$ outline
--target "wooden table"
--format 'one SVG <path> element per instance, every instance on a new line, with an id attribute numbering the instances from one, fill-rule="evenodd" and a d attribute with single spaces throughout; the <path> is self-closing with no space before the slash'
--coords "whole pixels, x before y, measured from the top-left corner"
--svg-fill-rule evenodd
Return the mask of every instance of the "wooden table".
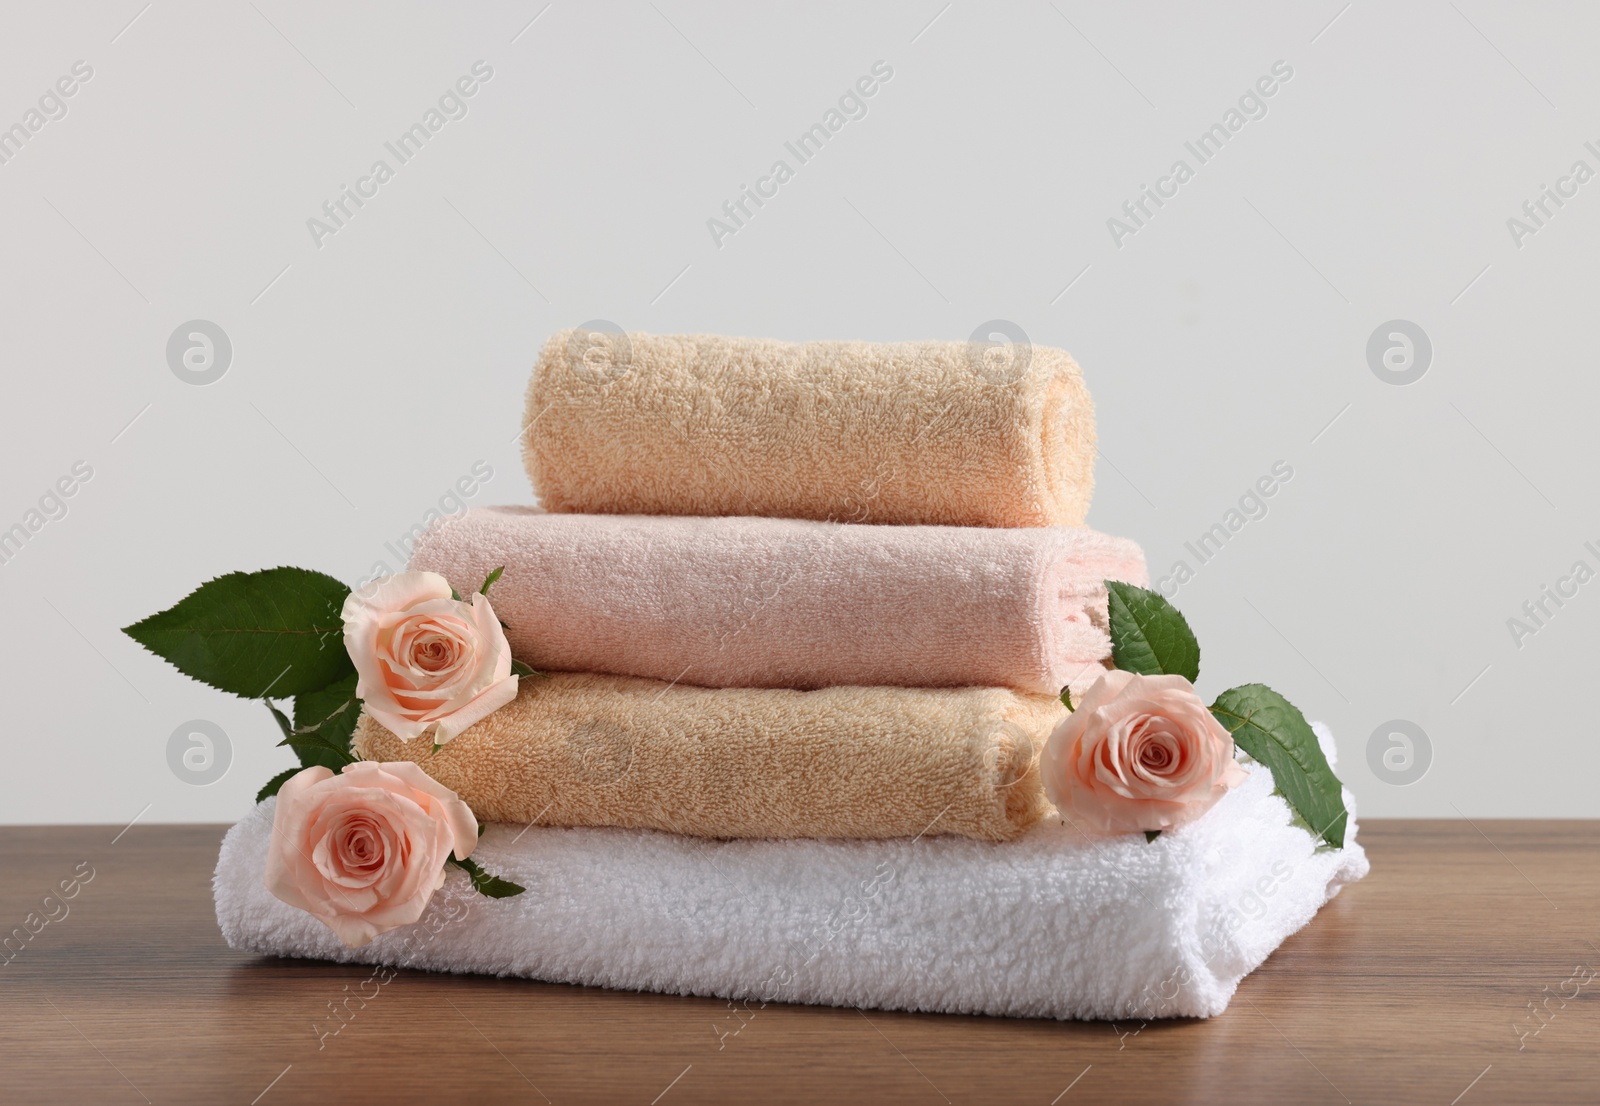
<path id="1" fill-rule="evenodd" d="M 328 1004 L 355 992 L 371 968 L 242 956 L 224 947 L 213 920 L 209 881 L 222 828 L 182 826 L 84 827 L 0 828 L 0 932 L 55 914 L 0 971 L 0 1102 L 21 1103 L 456 1103 L 628 1102 L 677 1106 L 700 1102 L 1087 1103 L 1600 1103 L 1600 822 L 1433 822 L 1385 820 L 1360 827 L 1375 869 L 1245 980 L 1227 1014 L 1206 1022 L 1062 1023 L 781 1006 L 766 1007 L 719 1048 L 718 1029 L 730 1017 L 725 1002 L 483 978 L 402 972 L 331 1036 Z M 93 873 L 70 900 L 42 902 L 61 883 Z"/>

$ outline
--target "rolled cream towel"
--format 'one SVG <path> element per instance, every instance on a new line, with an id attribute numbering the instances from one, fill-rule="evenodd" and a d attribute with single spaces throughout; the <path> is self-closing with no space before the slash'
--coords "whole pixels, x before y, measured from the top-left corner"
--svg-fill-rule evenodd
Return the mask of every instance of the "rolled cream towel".
<path id="1" fill-rule="evenodd" d="M 1054 699 L 997 689 L 956 690 L 838 687 L 812 691 L 780 689 L 706 689 L 627 677 L 580 674 L 523 678 L 517 697 L 434 752 L 426 736 L 406 743 L 365 715 L 357 725 L 353 747 L 363 759 L 413 761 L 469 804 L 480 820 L 550 825 L 648 828 L 711 838 L 886 838 L 952 834 L 996 842 L 1019 836 L 1050 809 L 1042 790 L 1035 754 L 1066 709 Z"/>
<path id="2" fill-rule="evenodd" d="M 1136 543 L 1085 529 L 1058 527 L 1022 529 L 864 525 L 771 519 L 548 514 L 530 507 L 491 507 L 444 519 L 417 541 L 410 567 L 441 573 L 464 595 L 476 590 L 491 569 L 506 566 L 491 595 L 517 658 L 537 669 L 602 672 L 721 687 L 817 688 L 838 685 L 1014 688 L 1054 696 L 1066 685 L 1080 694 L 1102 674 L 1109 655 L 1105 579 L 1147 583 L 1145 561 Z"/>
<path id="3" fill-rule="evenodd" d="M 1077 366 L 1069 354 L 1053 348 L 950 341 L 903 343 L 827 342 L 798 343 L 713 336 L 661 336 L 579 329 L 551 337 L 536 364 L 526 402 L 524 457 L 534 487 L 546 509 L 558 512 L 732 516 L 749 515 L 874 523 L 1014 527 L 1082 524 L 1090 501 L 1096 444 L 1092 403 Z"/>

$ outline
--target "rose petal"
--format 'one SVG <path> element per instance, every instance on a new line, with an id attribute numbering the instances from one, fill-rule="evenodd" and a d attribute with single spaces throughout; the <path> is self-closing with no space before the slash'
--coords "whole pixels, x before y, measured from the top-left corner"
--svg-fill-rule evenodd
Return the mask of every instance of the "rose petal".
<path id="1" fill-rule="evenodd" d="M 518 677 L 507 676 L 489 687 L 467 704 L 453 711 L 438 722 L 438 728 L 434 739 L 437 744 L 444 744 L 493 711 L 510 702 L 516 697 L 520 681 Z"/>
<path id="2" fill-rule="evenodd" d="M 467 859 L 478 841 L 477 821 L 469 806 L 452 790 L 427 775 L 418 764 L 408 761 L 382 762 L 383 771 L 401 781 L 417 793 L 430 797 L 437 803 L 446 823 L 452 831 L 453 844 L 452 848 L 457 859 Z M 348 773 L 353 765 L 345 768 Z"/>

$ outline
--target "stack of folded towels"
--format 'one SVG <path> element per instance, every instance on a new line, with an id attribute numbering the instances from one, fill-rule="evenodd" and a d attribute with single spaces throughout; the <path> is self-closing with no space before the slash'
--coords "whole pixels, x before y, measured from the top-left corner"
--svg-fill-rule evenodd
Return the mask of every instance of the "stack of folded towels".
<path id="1" fill-rule="evenodd" d="M 256 949 L 736 998 L 1065 1017 L 1204 1015 L 1222 1010 L 1238 980 L 1366 864 L 1354 840 L 1338 853 L 1317 853 L 1261 769 L 1199 822 L 1161 838 L 1091 839 L 1057 819 L 1040 782 L 1037 753 L 1066 713 L 1060 690 L 1081 696 L 1110 664 L 1105 580 L 1147 583 L 1137 545 L 1084 528 L 1095 453 L 1093 409 L 1076 363 L 1064 352 L 1034 346 L 1021 372 L 992 373 L 968 343 L 807 343 L 580 332 L 557 334 L 541 354 L 528 394 L 524 458 L 541 506 L 476 509 L 437 524 L 416 546 L 410 567 L 438 572 L 466 595 L 497 565 L 506 569 L 491 595 L 517 659 L 550 676 L 523 680 L 516 699 L 440 747 L 400 740 L 368 716 L 359 721 L 353 748 L 369 760 L 413 760 L 493 823 L 476 856 L 532 893 L 476 906 L 450 942 L 385 953 L 385 939 L 348 951 L 245 880 L 224 896 L 229 849 L 265 849 L 263 826 L 230 836 L 219 872 L 219 914 L 230 940 Z M 1271 873 L 1272 895 L 1251 890 Z"/>

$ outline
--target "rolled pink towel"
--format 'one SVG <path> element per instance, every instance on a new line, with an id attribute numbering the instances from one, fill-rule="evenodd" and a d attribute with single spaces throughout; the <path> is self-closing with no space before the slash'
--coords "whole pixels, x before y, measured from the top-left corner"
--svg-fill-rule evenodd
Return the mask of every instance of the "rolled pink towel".
<path id="1" fill-rule="evenodd" d="M 1099 676 L 1110 653 L 1104 579 L 1146 584 L 1145 562 L 1137 544 L 1088 529 L 1057 527 L 1007 529 L 834 523 L 784 519 L 550 514 L 531 507 L 491 507 L 444 519 L 417 541 L 410 567 L 438 572 L 466 595 L 497 565 L 507 569 L 491 593 L 516 657 L 538 669 L 612 673 L 717 687 L 816 688 L 843 685 L 938 687 L 988 686 L 1054 694 L 1068 684 L 1080 693 Z"/>

